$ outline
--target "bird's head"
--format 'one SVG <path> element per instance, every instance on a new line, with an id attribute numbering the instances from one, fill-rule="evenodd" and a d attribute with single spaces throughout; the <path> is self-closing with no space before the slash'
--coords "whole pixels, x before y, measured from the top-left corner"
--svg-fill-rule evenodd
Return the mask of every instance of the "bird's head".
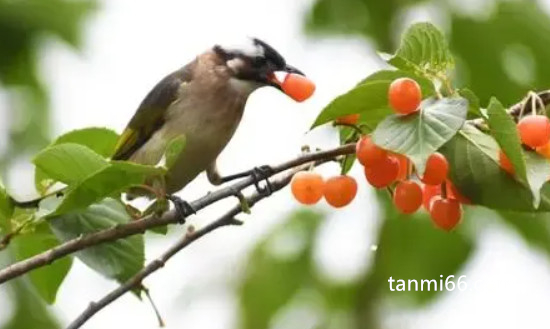
<path id="1" fill-rule="evenodd" d="M 220 58 L 228 70 L 232 78 L 248 86 L 252 89 L 264 86 L 271 86 L 281 90 L 281 82 L 276 79 L 275 72 L 283 72 L 304 75 L 301 71 L 287 64 L 284 58 L 272 47 L 266 43 L 256 38 L 246 39 L 246 43 L 240 46 L 226 47 L 219 45 L 214 46 L 213 50 Z"/>

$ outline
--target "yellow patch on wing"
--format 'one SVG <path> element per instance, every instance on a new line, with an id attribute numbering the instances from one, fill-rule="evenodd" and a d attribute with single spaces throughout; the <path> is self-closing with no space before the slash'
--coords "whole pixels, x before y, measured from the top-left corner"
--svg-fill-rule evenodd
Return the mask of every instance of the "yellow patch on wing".
<path id="1" fill-rule="evenodd" d="M 130 128 L 126 128 L 122 134 L 119 138 L 117 143 L 115 147 L 115 151 L 113 157 L 114 158 L 123 153 L 124 153 L 130 148 L 137 142 L 138 134 L 136 131 Z"/>

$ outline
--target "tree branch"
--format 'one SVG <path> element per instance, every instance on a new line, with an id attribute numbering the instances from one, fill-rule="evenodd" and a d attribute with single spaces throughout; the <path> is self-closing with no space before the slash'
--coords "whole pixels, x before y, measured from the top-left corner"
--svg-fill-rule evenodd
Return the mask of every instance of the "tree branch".
<path id="1" fill-rule="evenodd" d="M 219 218 L 198 231 L 186 233 L 183 237 L 167 250 L 158 258 L 152 261 L 140 271 L 123 284 L 112 291 L 97 302 L 91 302 L 85 311 L 78 316 L 66 329 L 75 329 L 79 328 L 93 316 L 98 312 L 110 304 L 123 295 L 135 288 L 138 288 L 146 277 L 163 267 L 168 260 L 183 249 L 195 241 L 207 234 L 219 228 L 230 225 L 241 224 L 235 220 L 235 216 L 244 211 L 240 205 L 236 206 Z M 286 174 L 275 180 L 271 181 L 272 191 L 274 193 L 280 190 L 289 183 L 294 173 L 300 170 L 307 169 L 308 166 L 303 166 L 298 169 Z M 250 207 L 253 207 L 256 203 L 269 196 L 263 193 L 256 192 L 245 199 Z M 323 162 L 329 161 L 327 160 L 320 160 Z"/>
<path id="2" fill-rule="evenodd" d="M 524 113 L 530 113 L 532 109 L 532 105 L 533 103 L 529 101 L 534 95 L 538 96 L 541 102 L 547 107 L 550 103 L 550 90 L 546 90 L 541 92 L 533 93 L 529 93 L 524 99 L 517 103 L 507 109 L 507 113 L 513 117 L 517 119 L 521 112 L 523 107 Z M 485 123 L 485 118 L 478 118 L 471 120 L 467 121 L 477 127 L 483 126 Z M 535 106 L 538 106 L 538 103 L 535 103 Z"/>
<path id="3" fill-rule="evenodd" d="M 8 266 L 0 271 L 0 284 L 20 276 L 30 271 L 52 263 L 61 258 L 83 249 L 106 242 L 110 242 L 130 236 L 143 233 L 147 230 L 157 227 L 178 223 L 180 219 L 176 211 L 172 209 L 159 217 L 152 215 L 147 216 L 141 219 L 86 235 L 80 237 L 63 243 L 56 247 L 21 261 Z M 342 155 L 351 154 L 355 152 L 355 144 L 353 143 L 337 147 L 330 150 L 304 154 L 275 166 L 270 167 L 274 170 L 267 176 L 271 177 L 276 174 L 302 165 L 308 163 L 320 161 L 325 162 Z M 254 177 L 247 177 L 227 187 L 215 191 L 192 202 L 191 203 L 192 207 L 198 211 L 218 201 L 232 196 L 248 187 L 254 185 Z"/>

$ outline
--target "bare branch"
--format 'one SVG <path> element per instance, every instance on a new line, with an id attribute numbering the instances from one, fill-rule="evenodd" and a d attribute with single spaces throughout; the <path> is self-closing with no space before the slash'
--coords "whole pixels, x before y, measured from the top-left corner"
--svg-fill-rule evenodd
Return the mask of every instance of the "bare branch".
<path id="1" fill-rule="evenodd" d="M 147 216 L 142 219 L 137 220 L 76 238 L 63 243 L 56 247 L 21 261 L 8 266 L 0 271 L 0 284 L 15 278 L 33 270 L 49 264 L 65 256 L 86 248 L 103 243 L 113 241 L 137 234 L 141 234 L 150 229 L 176 223 L 180 220 L 175 210 L 169 210 L 159 217 L 152 215 Z M 330 150 L 310 153 L 301 155 L 293 159 L 271 167 L 273 169 L 269 176 L 270 177 L 276 174 L 302 165 L 308 163 L 319 161 L 328 161 L 342 155 L 351 154 L 355 152 L 355 144 L 351 143 Z M 198 211 L 218 201 L 235 195 L 235 191 L 241 191 L 254 184 L 254 178 L 249 177 L 241 180 L 227 187 L 215 191 L 192 202 L 191 203 L 192 207 Z"/>
<path id="2" fill-rule="evenodd" d="M 189 232 L 167 250 L 158 258 L 152 261 L 140 271 L 126 282 L 112 291 L 100 300 L 96 302 L 91 302 L 85 311 L 66 328 L 68 329 L 75 329 L 79 328 L 95 314 L 126 293 L 140 286 L 142 281 L 147 277 L 164 266 L 167 261 L 177 253 L 201 237 L 219 228 L 230 225 L 235 224 L 234 217 L 243 211 L 240 205 L 236 205 L 232 209 L 216 220 L 203 228 L 194 232 Z M 302 166 L 299 170 L 294 170 L 271 182 L 273 193 L 279 191 L 289 183 L 294 173 L 301 169 L 305 169 L 309 166 Z M 245 199 L 250 207 L 270 195 L 256 192 Z"/>

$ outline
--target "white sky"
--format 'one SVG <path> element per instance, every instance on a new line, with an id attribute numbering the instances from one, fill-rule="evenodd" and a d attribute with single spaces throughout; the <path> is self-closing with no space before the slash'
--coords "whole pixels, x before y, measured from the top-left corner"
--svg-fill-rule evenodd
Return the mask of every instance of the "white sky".
<path id="1" fill-rule="evenodd" d="M 232 173 L 258 165 L 279 162 L 297 154 L 304 143 L 326 148 L 337 144 L 336 134 L 328 128 L 304 135 L 313 119 L 324 104 L 379 67 L 380 63 L 373 60 L 370 49 L 358 41 L 333 39 L 322 41 L 306 40 L 301 31 L 302 16 L 312 1 L 306 0 L 157 1 L 103 0 L 103 8 L 89 24 L 84 50 L 76 55 L 60 43 L 50 47 L 45 54 L 43 75 L 53 91 L 54 124 L 57 133 L 89 126 L 106 126 L 121 131 L 143 97 L 160 78 L 191 60 L 195 55 L 214 44 L 232 40 L 237 36 L 256 36 L 264 39 L 282 53 L 289 63 L 303 70 L 318 84 L 314 99 L 299 105 L 277 91 L 266 89 L 258 91 L 251 97 L 241 127 L 220 158 L 222 172 Z M 550 304 L 549 264 L 545 256 L 530 249 L 513 233 L 495 225 L 481 234 L 479 247 L 471 262 L 462 273 L 482 283 L 475 292 L 451 293 L 432 306 L 420 312 L 393 314 L 385 320 L 390 328 L 548 328 L 546 307 Z M 244 258 L 252 245 L 282 217 L 294 209 L 290 193 L 284 191 L 257 206 L 243 227 L 224 229 L 207 237 L 173 258 L 166 267 L 146 281 L 167 323 L 167 328 L 233 328 L 236 324 L 236 302 L 227 284 L 235 281 L 244 265 Z M 365 258 L 372 259 L 371 247 L 379 223 L 372 202 L 372 190 L 360 179 L 360 192 L 355 202 L 346 209 L 334 212 L 325 205 L 317 207 L 331 214 L 322 231 L 317 252 L 318 267 L 328 276 L 342 280 L 364 274 L 365 268 L 356 268 Z M 73 320 L 92 300 L 96 300 L 116 287 L 116 283 L 104 279 L 76 261 L 61 289 L 54 309 L 64 321 Z M 126 327 L 137 329 L 156 328 L 156 322 L 149 305 L 127 295 L 96 315 L 84 328 L 91 329 Z M 147 260 L 156 257 L 176 238 L 153 236 L 154 242 L 147 245 Z M 202 176 L 181 193 L 184 198 L 193 199 L 212 189 Z M 200 227 L 235 201 L 229 200 L 197 216 L 191 221 Z M 333 164 L 322 169 L 326 175 L 338 173 Z M 358 179 L 363 177 L 357 166 L 352 172 Z"/>

